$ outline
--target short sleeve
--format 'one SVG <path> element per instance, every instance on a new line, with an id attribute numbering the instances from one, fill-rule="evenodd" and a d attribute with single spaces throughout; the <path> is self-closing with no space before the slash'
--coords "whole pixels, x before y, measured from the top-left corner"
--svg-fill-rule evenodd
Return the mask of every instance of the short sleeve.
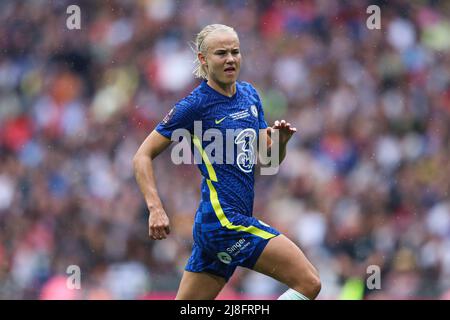
<path id="1" fill-rule="evenodd" d="M 172 134 L 175 130 L 180 129 L 187 129 L 192 135 L 193 131 L 194 121 L 198 120 L 197 119 L 198 109 L 194 99 L 188 97 L 183 99 L 177 103 L 173 107 L 167 114 L 164 118 L 157 126 L 155 129 L 159 133 L 169 139 L 171 139 Z"/>
<path id="2" fill-rule="evenodd" d="M 264 129 L 268 127 L 268 125 L 266 121 L 264 116 L 264 112 L 261 100 L 255 88 L 252 87 L 255 97 L 257 101 L 256 104 L 258 112 L 258 117 L 259 129 Z"/>

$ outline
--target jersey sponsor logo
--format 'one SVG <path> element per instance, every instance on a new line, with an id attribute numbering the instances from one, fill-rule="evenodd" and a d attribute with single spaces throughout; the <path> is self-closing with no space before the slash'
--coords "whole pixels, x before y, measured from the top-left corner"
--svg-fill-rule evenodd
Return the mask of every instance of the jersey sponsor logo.
<path id="1" fill-rule="evenodd" d="M 218 120 L 216 118 L 215 123 L 216 125 L 219 124 L 224 120 L 225 120 L 225 119 L 227 116 L 223 117 L 222 119 Z"/>
<path id="2" fill-rule="evenodd" d="M 228 253 L 224 252 L 221 252 L 217 253 L 217 256 L 220 261 L 225 264 L 230 264 L 232 260 L 231 256 Z"/>
<path id="3" fill-rule="evenodd" d="M 225 250 L 231 255 L 235 256 L 240 253 L 240 252 L 251 244 L 250 242 L 246 242 L 246 240 L 242 238 L 230 247 L 229 247 Z"/>
<path id="4" fill-rule="evenodd" d="M 258 117 L 258 113 L 257 108 L 255 105 L 251 105 L 250 109 L 252 114 L 256 117 Z"/>

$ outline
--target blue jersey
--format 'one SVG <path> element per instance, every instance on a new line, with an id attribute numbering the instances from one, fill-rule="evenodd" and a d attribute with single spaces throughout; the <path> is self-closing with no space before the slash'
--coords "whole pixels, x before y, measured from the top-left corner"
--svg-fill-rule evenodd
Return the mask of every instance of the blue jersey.
<path id="1" fill-rule="evenodd" d="M 223 164 L 212 162 L 204 155 L 199 168 L 203 177 L 201 202 L 199 208 L 199 213 L 204 213 L 201 217 L 197 217 L 197 222 L 212 223 L 221 218 L 214 214 L 209 216 L 209 213 L 214 213 L 213 205 L 220 205 L 222 213 L 226 216 L 238 213 L 251 216 L 253 211 L 254 191 L 254 175 L 257 152 L 255 147 L 258 143 L 259 129 L 267 128 L 261 101 L 256 90 L 249 83 L 241 82 L 236 82 L 236 92 L 234 96 L 230 97 L 221 94 L 212 88 L 204 80 L 190 95 L 178 102 L 156 129 L 161 134 L 170 139 L 173 131 L 180 128 L 187 129 L 192 136 L 194 146 L 199 150 L 204 150 L 212 141 L 203 141 L 194 130 L 194 121 L 201 121 L 202 133 L 209 129 L 214 128 L 219 130 L 223 136 Z M 234 144 L 232 155 L 233 159 L 226 158 L 229 154 L 226 149 L 226 129 L 233 129 L 240 133 L 233 140 Z"/>
<path id="2" fill-rule="evenodd" d="M 235 96 L 227 97 L 214 90 L 204 80 L 190 95 L 178 102 L 156 128 L 159 133 L 171 140 L 173 131 L 180 129 L 186 129 L 192 137 L 191 148 L 199 150 L 202 160 L 198 166 L 203 177 L 201 190 L 202 194 L 193 229 L 194 242 L 191 255 L 185 269 L 191 272 L 209 272 L 229 280 L 237 266 L 252 268 L 270 239 L 280 234 L 277 230 L 253 217 L 254 185 L 254 175 L 257 153 L 259 130 L 267 128 L 261 101 L 256 91 L 249 83 L 237 82 Z M 212 128 L 223 138 L 222 153 L 218 155 L 212 152 L 208 155 L 207 149 L 214 139 L 202 139 L 203 133 Z M 230 145 L 230 138 L 226 135 L 230 128 L 234 130 Z M 198 121 L 201 121 L 201 131 L 197 132 Z M 222 159 L 221 164 L 208 158 Z"/>

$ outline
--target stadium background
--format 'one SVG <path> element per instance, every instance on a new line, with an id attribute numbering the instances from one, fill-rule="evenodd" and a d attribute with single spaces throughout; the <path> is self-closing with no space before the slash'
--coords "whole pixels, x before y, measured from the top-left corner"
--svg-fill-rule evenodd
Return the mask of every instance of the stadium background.
<path id="1" fill-rule="evenodd" d="M 281 118 L 290 120 L 300 131 L 289 144 L 288 155 L 277 176 L 258 176 L 254 215 L 273 225 L 299 244 L 320 271 L 323 286 L 319 299 L 365 298 L 370 299 L 450 298 L 450 205 L 449 198 L 450 164 L 450 3 L 446 1 L 389 1 L 389 6 L 376 1 L 246 1 L 160 0 L 118 1 L 0 1 L 0 299 L 130 299 L 173 298 L 192 244 L 191 225 L 199 197 L 200 176 L 194 166 L 171 164 L 169 151 L 155 161 L 158 189 L 173 228 L 169 238 L 158 243 L 148 238 L 147 211 L 134 179 L 131 160 L 138 146 L 176 101 L 190 92 L 198 83 L 191 74 L 194 56 L 187 45 L 202 27 L 212 22 L 234 26 L 240 36 L 244 64 L 240 79 L 253 83 L 262 96 L 268 123 Z M 219 298 L 274 298 L 286 289 L 275 281 L 242 268 L 237 271 Z M 81 9 L 81 30 L 66 29 L 66 7 L 77 3 Z M 368 30 L 366 7 L 373 3 L 381 6 L 381 30 Z M 67 266 L 78 265 L 81 269 L 81 290 L 66 290 Z M 369 264 L 381 267 L 381 290 L 368 290 L 365 285 Z"/>

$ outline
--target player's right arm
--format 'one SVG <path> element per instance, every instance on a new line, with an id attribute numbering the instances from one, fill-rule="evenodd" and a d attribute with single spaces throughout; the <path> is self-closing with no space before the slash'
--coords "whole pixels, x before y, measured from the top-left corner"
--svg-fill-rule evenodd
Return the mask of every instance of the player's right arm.
<path id="1" fill-rule="evenodd" d="M 136 180 L 143 195 L 148 209 L 150 213 L 149 220 L 149 235 L 152 239 L 157 240 L 165 239 L 170 232 L 169 219 L 163 207 L 157 191 L 152 162 L 156 157 L 170 145 L 172 141 L 154 130 L 143 142 L 137 151 L 133 159 L 133 166 Z"/>

